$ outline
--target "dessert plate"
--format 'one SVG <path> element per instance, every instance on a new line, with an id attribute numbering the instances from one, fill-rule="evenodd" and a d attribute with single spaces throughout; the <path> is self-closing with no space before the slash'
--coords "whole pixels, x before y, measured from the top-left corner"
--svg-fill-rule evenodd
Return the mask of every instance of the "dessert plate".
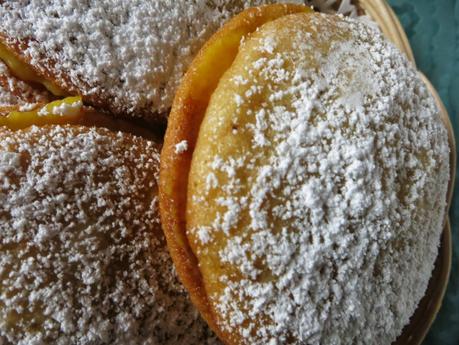
<path id="1" fill-rule="evenodd" d="M 395 345 L 418 345 L 422 343 L 432 324 L 441 306 L 442 302 L 448 283 L 451 266 L 452 255 L 451 230 L 448 215 L 445 220 L 445 226 L 442 237 L 439 252 L 426 294 L 420 303 L 410 322 L 406 327 L 395 343 Z M 375 21 L 388 39 L 392 41 L 408 58 L 415 66 L 416 64 L 412 50 L 403 28 L 395 14 L 385 0 L 359 0 L 355 3 L 363 13 Z M 454 186 L 454 180 L 456 168 L 456 148 L 453 129 L 448 114 L 444 105 L 437 92 L 426 76 L 419 72 L 420 75 L 427 87 L 434 97 L 440 112 L 440 116 L 448 132 L 448 138 L 450 149 L 450 180 L 448 188 L 448 211 L 451 205 Z"/>

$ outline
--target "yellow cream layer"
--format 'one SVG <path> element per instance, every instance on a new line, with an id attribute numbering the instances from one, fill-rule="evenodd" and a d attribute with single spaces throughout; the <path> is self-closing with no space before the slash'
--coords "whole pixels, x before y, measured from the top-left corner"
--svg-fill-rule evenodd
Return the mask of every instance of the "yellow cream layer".
<path id="1" fill-rule="evenodd" d="M 77 120 L 82 117 L 84 112 L 82 99 L 79 95 L 75 97 L 68 97 L 61 100 L 54 101 L 43 106 L 29 111 L 16 111 L 10 112 L 6 117 L 0 117 L 0 126 L 5 126 L 11 129 L 15 130 L 30 127 L 28 126 L 35 125 L 40 126 L 48 124 L 60 124 L 69 123 Z"/>
<path id="2" fill-rule="evenodd" d="M 53 82 L 46 79 L 38 75 L 30 66 L 19 59 L 7 48 L 4 44 L 0 43 L 0 57 L 11 70 L 15 76 L 24 81 L 30 82 L 37 83 L 42 85 L 53 94 L 57 96 L 65 96 L 68 94 Z"/>

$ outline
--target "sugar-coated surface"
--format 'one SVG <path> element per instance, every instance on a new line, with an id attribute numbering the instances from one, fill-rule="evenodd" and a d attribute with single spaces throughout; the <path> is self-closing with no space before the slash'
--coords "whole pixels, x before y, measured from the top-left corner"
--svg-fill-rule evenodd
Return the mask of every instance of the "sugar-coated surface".
<path id="1" fill-rule="evenodd" d="M 21 107 L 25 109 L 28 107 L 32 107 L 38 103 L 47 103 L 50 99 L 50 95 L 45 91 L 38 90 L 32 87 L 28 84 L 20 80 L 13 76 L 5 64 L 0 59 L 0 114 L 2 113 L 2 109 L 7 109 L 10 107 Z"/>
<path id="2" fill-rule="evenodd" d="M 187 221 L 190 243 L 197 257 L 212 307 L 221 328 L 239 335 L 240 344 L 391 344 L 401 332 L 424 294 L 436 257 L 445 214 L 449 164 L 449 151 L 446 131 L 441 122 L 433 99 L 407 60 L 373 28 L 353 20 L 319 15 L 292 15 L 267 24 L 241 45 L 239 55 L 214 92 L 201 128 L 193 157 L 188 188 Z"/>
<path id="3" fill-rule="evenodd" d="M 157 179 L 159 159 L 158 145 L 150 141 L 124 133 L 115 133 L 102 128 L 59 126 L 46 126 L 13 132 L 4 128 L 0 128 L 0 343 L 4 345 L 59 344 L 121 344 L 214 344 L 218 343 L 190 302 L 187 294 L 178 281 L 161 232 L 157 210 Z"/>
<path id="4" fill-rule="evenodd" d="M 202 45 L 226 20 L 246 7 L 275 2 L 267 0 L 113 0 L 66 1 L 55 0 L 33 0 L 29 1 L 5 1 L 0 6 L 0 31 L 12 39 L 27 42 L 29 47 L 23 54 L 36 66 L 43 71 L 50 71 L 66 90 L 77 90 L 85 96 L 111 100 L 104 106 L 116 113 L 142 114 L 148 116 L 167 111 L 171 105 L 177 85 L 192 59 Z"/>

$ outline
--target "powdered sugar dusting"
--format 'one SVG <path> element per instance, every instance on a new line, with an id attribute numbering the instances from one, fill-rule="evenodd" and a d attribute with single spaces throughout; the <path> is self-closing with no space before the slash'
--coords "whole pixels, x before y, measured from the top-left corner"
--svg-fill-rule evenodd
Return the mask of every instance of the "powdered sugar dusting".
<path id="1" fill-rule="evenodd" d="M 176 276 L 160 227 L 157 206 L 157 180 L 159 160 L 158 145 L 150 141 L 122 133 L 115 133 L 105 129 L 63 126 L 45 126 L 15 132 L 2 128 L 0 134 L 0 343 L 7 345 L 56 344 L 219 344 L 197 313 Z"/>
<path id="2" fill-rule="evenodd" d="M 192 59 L 202 45 L 226 20 L 246 7 L 275 2 L 268 0 L 213 0 L 209 1 L 193 0 L 164 1 L 128 0 L 53 1 L 45 0 L 2 2 L 0 9 L 0 31 L 12 39 L 27 43 L 29 47 L 24 53 L 33 64 L 43 71 L 51 72 L 63 88 L 82 95 L 93 103 L 102 102 L 106 99 L 111 100 L 103 106 L 115 113 L 129 113 L 134 116 L 144 115 L 157 116 L 170 108 L 177 86 Z M 303 3 L 296 0 L 291 2 Z"/>
<path id="3" fill-rule="evenodd" d="M 47 92 L 34 89 L 29 85 L 21 81 L 11 74 L 6 65 L 0 60 L 0 108 L 8 110 L 8 108 L 13 107 L 33 108 L 39 103 L 46 103 L 50 100 L 50 96 Z"/>
<path id="4" fill-rule="evenodd" d="M 292 16 L 267 24 L 240 47 L 241 66 L 234 77 L 222 80 L 212 99 L 216 99 L 233 85 L 247 85 L 247 91 L 228 101 L 232 119 L 234 140 L 219 135 L 228 123 L 219 123 L 219 114 L 227 109 L 214 109 L 211 102 L 206 117 L 210 118 L 205 136 L 218 152 L 233 152 L 228 156 L 204 156 L 202 161 L 193 161 L 192 169 L 206 169 L 209 176 L 198 176 L 189 186 L 201 180 L 203 185 L 189 201 L 188 209 L 215 214 L 209 223 L 198 224 L 188 230 L 195 235 L 197 258 L 215 254 L 230 274 L 212 278 L 219 279 L 224 289 L 209 296 L 223 329 L 239 334 L 244 344 L 391 344 L 407 324 L 426 288 L 436 257 L 445 214 L 449 164 L 449 151 L 446 131 L 441 122 L 433 99 L 408 61 L 374 29 L 356 21 L 312 14 L 308 20 Z M 244 48 L 256 41 L 261 56 L 255 60 L 244 60 Z M 231 151 L 228 147 L 234 142 L 243 144 L 248 135 L 250 148 Z M 278 50 L 288 42 L 290 51 Z"/>
<path id="5" fill-rule="evenodd" d="M 188 142 L 185 140 L 183 140 L 175 145 L 175 152 L 176 154 L 180 154 L 187 151 L 188 149 Z"/>

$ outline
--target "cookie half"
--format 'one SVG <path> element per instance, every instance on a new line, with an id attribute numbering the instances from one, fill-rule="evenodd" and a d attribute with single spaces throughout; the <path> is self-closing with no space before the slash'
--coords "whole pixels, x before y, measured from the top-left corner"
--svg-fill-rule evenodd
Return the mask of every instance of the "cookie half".
<path id="1" fill-rule="evenodd" d="M 258 13 L 247 11 L 230 21 L 206 44 L 192 64 L 176 94 L 162 153 L 160 195 L 161 217 L 171 253 L 181 278 L 204 317 L 227 344 L 391 344 L 409 321 L 426 289 L 434 264 L 445 219 L 449 176 L 449 147 L 446 130 L 439 117 L 435 103 L 413 66 L 376 29 L 356 20 L 311 13 L 281 15 L 256 24 L 256 30 L 242 30 L 268 7 Z M 209 66 L 216 66 L 210 78 Z"/>

